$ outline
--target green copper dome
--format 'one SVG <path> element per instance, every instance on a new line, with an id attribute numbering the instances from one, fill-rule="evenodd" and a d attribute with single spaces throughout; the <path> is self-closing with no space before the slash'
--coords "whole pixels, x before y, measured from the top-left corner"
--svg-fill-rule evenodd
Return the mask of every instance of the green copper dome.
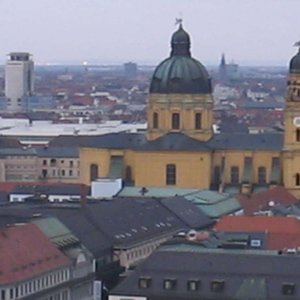
<path id="1" fill-rule="evenodd" d="M 299 73 L 300 75 L 300 47 L 299 50 L 297 54 L 291 59 L 290 63 L 290 67 L 289 69 L 290 73 Z"/>
<path id="2" fill-rule="evenodd" d="M 175 93 L 198 94 L 208 94 L 212 92 L 211 81 L 208 73 L 204 66 L 197 60 L 191 57 L 190 48 L 190 38 L 187 32 L 183 30 L 181 23 L 178 29 L 172 36 L 171 41 L 171 53 L 170 57 L 161 62 L 155 70 L 152 79 L 150 87 L 150 93 Z"/>

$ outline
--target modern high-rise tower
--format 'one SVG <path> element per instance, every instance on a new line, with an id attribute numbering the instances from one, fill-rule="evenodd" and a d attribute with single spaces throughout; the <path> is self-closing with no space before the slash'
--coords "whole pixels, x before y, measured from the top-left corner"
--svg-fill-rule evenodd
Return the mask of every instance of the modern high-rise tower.
<path id="1" fill-rule="evenodd" d="M 7 110 L 11 112 L 18 112 L 23 111 L 26 107 L 26 102 L 27 97 L 32 95 L 34 87 L 33 76 L 34 64 L 29 53 L 21 52 L 9 53 L 5 68 L 5 95 L 7 103 Z"/>

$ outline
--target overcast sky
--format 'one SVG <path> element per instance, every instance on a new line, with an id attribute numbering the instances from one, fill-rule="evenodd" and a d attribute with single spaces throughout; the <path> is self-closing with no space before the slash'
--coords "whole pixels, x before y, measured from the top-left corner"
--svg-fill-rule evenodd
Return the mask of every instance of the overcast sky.
<path id="1" fill-rule="evenodd" d="M 96 61 L 100 63 L 109 63 L 131 61 L 142 63 L 156 64 L 168 55 L 170 51 L 170 37 L 176 29 L 175 18 L 182 16 L 184 28 L 191 34 L 193 56 L 205 64 L 215 64 L 219 62 L 221 54 L 224 51 L 228 60 L 241 64 L 286 65 L 291 57 L 297 50 L 293 47 L 293 43 L 300 39 L 300 0 L 0 0 L 0 62 L 4 61 L 7 53 L 14 51 L 30 51 L 34 56 L 34 60 L 39 63 L 56 62 L 69 62 Z"/>

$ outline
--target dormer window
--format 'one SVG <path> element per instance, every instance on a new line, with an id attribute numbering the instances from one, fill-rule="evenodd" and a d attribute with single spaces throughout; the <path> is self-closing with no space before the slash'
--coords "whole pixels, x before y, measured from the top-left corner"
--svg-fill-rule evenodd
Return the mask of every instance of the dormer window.
<path id="1" fill-rule="evenodd" d="M 295 284 L 293 283 L 283 283 L 282 288 L 282 294 L 285 295 L 294 295 L 295 293 Z"/>
<path id="2" fill-rule="evenodd" d="M 176 279 L 165 279 L 163 284 L 163 288 L 166 290 L 175 290 L 177 281 Z"/>
<path id="3" fill-rule="evenodd" d="M 201 284 L 200 280 L 196 280 L 192 279 L 194 280 L 188 280 L 187 283 L 187 290 L 190 291 L 195 291 L 199 290 L 200 286 L 200 282 Z"/>
<path id="4" fill-rule="evenodd" d="M 219 293 L 223 291 L 225 287 L 225 283 L 224 280 L 213 280 L 211 283 L 211 291 L 213 292 L 217 292 Z"/>
<path id="5" fill-rule="evenodd" d="M 152 278 L 148 277 L 140 277 L 139 280 L 139 288 L 144 289 L 150 288 L 152 280 Z"/>

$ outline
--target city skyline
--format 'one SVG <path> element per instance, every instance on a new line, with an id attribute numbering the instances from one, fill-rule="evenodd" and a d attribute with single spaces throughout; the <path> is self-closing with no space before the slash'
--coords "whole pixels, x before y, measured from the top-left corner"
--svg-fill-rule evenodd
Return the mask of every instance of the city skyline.
<path id="1" fill-rule="evenodd" d="M 6 56 L 9 52 L 24 51 L 32 53 L 37 64 L 56 63 L 84 63 L 120 63 L 128 61 L 154 65 L 170 54 L 170 37 L 176 29 L 175 18 L 183 17 L 183 27 L 191 34 L 192 48 L 192 55 L 207 65 L 219 63 L 222 52 L 226 54 L 227 61 L 233 61 L 242 65 L 278 65 L 287 66 L 289 60 L 297 51 L 292 45 L 300 39 L 300 32 L 296 32 L 300 24 L 300 20 L 293 15 L 300 9 L 300 2 L 296 0 L 288 0 L 284 1 L 276 0 L 247 0 L 243 1 L 233 0 L 224 1 L 218 0 L 192 0 L 188 1 L 178 0 L 165 0 L 162 6 L 160 1 L 134 0 L 129 1 L 121 0 L 106 1 L 88 0 L 51 0 L 29 0 L 22 2 L 15 0 L 0 0 L 0 63 L 4 63 Z"/>

